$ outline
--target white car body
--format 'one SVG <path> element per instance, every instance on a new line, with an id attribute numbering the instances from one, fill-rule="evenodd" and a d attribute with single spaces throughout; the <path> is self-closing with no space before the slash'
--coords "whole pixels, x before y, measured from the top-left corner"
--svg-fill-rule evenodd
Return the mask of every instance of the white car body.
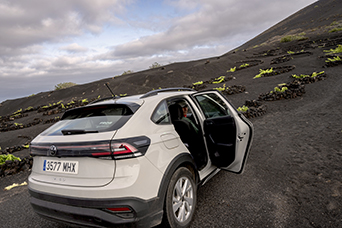
<path id="1" fill-rule="evenodd" d="M 161 224 L 163 216 L 168 216 L 168 220 L 173 220 L 170 216 L 165 214 L 166 200 L 171 179 L 177 170 L 181 167 L 187 168 L 192 175 L 195 186 L 190 185 L 194 190 L 191 194 L 196 193 L 196 188 L 204 183 L 222 169 L 238 173 L 242 173 L 252 141 L 253 125 L 240 114 L 236 110 L 221 93 L 214 91 L 197 92 L 193 91 L 181 91 L 177 88 L 153 91 L 144 95 L 139 95 L 107 100 L 82 107 L 74 111 L 75 116 L 84 111 L 90 113 L 94 110 L 106 110 L 119 105 L 134 109 L 134 114 L 129 115 L 128 120 L 118 129 L 107 131 L 82 132 L 78 129 L 64 130 L 63 134 L 57 132 L 65 126 L 70 126 L 79 119 L 68 119 L 73 117 L 73 111 L 67 111 L 63 119 L 36 137 L 31 143 L 31 154 L 34 158 L 32 172 L 29 178 L 29 189 L 31 196 L 31 204 L 37 213 L 46 218 L 79 225 L 101 227 L 110 226 L 114 224 L 127 224 L 140 227 L 149 227 Z M 176 106 L 185 101 L 191 110 L 191 115 L 203 140 L 193 147 L 199 146 L 203 149 L 197 158 L 194 149 L 191 153 L 187 143 L 181 141 L 182 132 L 176 132 L 174 123 L 181 122 L 182 117 L 178 120 L 172 119 L 171 105 Z M 185 227 L 190 224 L 195 206 L 196 196 L 191 196 L 190 206 L 186 204 L 186 213 L 177 212 L 175 222 L 168 222 L 171 227 L 176 223 Z M 221 121 L 226 126 L 232 126 L 235 131 L 230 136 L 229 143 L 215 143 L 215 137 L 221 140 L 225 133 L 215 131 L 220 128 Z M 211 102 L 219 108 L 226 109 L 226 115 L 209 117 L 211 112 L 205 112 L 202 103 Z M 222 148 L 230 148 L 229 162 L 221 164 L 223 156 L 229 156 L 222 153 Z M 95 126 L 105 129 L 102 125 L 109 125 L 113 122 L 109 120 L 100 122 Z M 106 118 L 98 116 L 79 118 L 83 120 L 101 118 Z M 132 151 L 128 155 L 120 154 L 122 150 Z M 156 123 L 155 118 L 160 116 L 161 122 Z M 166 111 L 167 115 L 161 115 Z M 130 145 L 134 146 L 127 150 Z"/>

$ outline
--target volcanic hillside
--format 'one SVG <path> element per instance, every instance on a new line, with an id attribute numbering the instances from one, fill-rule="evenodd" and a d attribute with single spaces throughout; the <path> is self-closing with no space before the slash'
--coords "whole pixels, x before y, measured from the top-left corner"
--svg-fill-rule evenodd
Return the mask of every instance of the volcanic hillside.
<path id="1" fill-rule="evenodd" d="M 246 171 L 242 179 L 226 173 L 221 173 L 200 191 L 198 210 L 193 227 L 212 226 L 210 221 L 202 219 L 215 207 L 215 211 L 228 211 L 230 216 L 213 214 L 216 227 L 230 226 L 235 227 L 342 227 L 342 167 L 341 85 L 342 55 L 342 1 L 332 0 L 321 0 L 303 9 L 239 47 L 221 56 L 217 57 L 187 62 L 174 63 L 156 68 L 97 81 L 65 89 L 41 93 L 28 97 L 2 102 L 0 108 L 0 138 L 1 154 L 12 154 L 21 158 L 21 162 L 8 162 L 1 167 L 0 176 L 5 177 L 0 187 L 11 182 L 9 176 L 20 171 L 29 169 L 31 164 L 28 148 L 30 141 L 38 134 L 58 120 L 65 110 L 75 107 L 85 105 L 94 100 L 112 96 L 104 85 L 108 84 L 115 94 L 123 96 L 144 93 L 154 89 L 173 87 L 189 87 L 197 90 L 212 89 L 220 90 L 243 113 L 253 122 L 255 129 L 255 136 Z M 230 204 L 215 201 L 215 187 L 225 183 L 229 191 L 226 196 Z M 228 208 L 234 208 L 242 214 L 237 215 Z M 207 196 L 211 199 L 209 204 Z"/>

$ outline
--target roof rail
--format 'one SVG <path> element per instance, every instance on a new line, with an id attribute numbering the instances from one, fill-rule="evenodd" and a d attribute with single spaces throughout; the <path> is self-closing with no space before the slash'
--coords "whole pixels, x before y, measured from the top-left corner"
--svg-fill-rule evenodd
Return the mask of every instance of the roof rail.
<path id="1" fill-rule="evenodd" d="M 149 92 L 148 92 L 140 97 L 140 98 L 144 98 L 157 95 L 158 93 L 163 92 L 180 91 L 197 91 L 190 88 L 176 87 L 175 88 L 171 88 L 161 89 L 153 90 Z"/>

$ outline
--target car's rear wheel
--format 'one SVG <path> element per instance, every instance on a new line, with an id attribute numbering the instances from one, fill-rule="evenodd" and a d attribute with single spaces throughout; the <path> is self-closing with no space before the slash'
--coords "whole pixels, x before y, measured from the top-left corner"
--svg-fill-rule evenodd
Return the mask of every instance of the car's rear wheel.
<path id="1" fill-rule="evenodd" d="M 165 202 L 165 214 L 164 223 L 169 226 L 173 228 L 188 227 L 192 220 L 195 211 L 197 196 L 197 188 L 192 174 L 188 168 L 182 167 L 175 171 L 171 179 L 167 190 Z"/>

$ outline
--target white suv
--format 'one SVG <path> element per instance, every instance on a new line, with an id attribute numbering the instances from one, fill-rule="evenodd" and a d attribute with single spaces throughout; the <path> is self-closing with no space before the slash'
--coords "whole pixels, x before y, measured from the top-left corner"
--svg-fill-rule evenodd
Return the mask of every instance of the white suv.
<path id="1" fill-rule="evenodd" d="M 35 212 L 46 218 L 78 225 L 102 227 L 124 224 L 139 227 L 150 227 L 162 223 L 171 227 L 189 227 L 195 211 L 197 189 L 222 169 L 237 173 L 242 173 L 252 141 L 253 126 L 244 116 L 240 114 L 220 92 L 214 90 L 197 92 L 190 89 L 178 88 L 151 91 L 145 94 L 105 100 L 82 107 L 66 111 L 60 120 L 31 141 L 30 152 L 35 160 L 29 180 L 30 201 Z"/>

